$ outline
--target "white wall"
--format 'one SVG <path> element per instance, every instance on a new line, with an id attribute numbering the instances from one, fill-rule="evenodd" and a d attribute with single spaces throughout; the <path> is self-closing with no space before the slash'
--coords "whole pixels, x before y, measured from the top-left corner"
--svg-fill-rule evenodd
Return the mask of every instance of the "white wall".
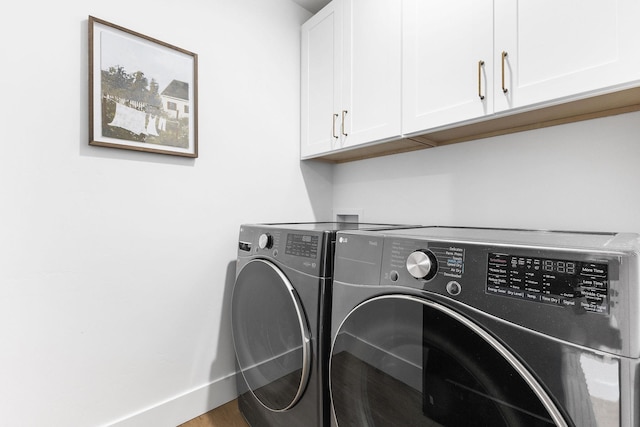
<path id="1" fill-rule="evenodd" d="M 430 225 L 446 225 L 640 232 L 640 192 L 637 188 L 640 183 L 640 112 L 485 139 L 398 155 L 336 165 L 334 173 L 334 208 L 360 210 L 364 221 L 370 220 Z"/>
<path id="2" fill-rule="evenodd" d="M 229 330 L 229 306 L 239 224 L 249 222 L 328 219 L 331 215 L 331 169 L 328 165 L 298 163 L 299 119 L 299 26 L 310 14 L 289 0 L 188 0 L 182 1 L 64 0 L 57 2 L 17 2 L 0 18 L 2 102 L 0 106 L 0 201 L 0 425 L 66 426 L 126 425 L 173 426 L 235 397 L 233 350 Z M 199 159 L 194 159 L 88 146 L 87 19 L 89 14 L 199 54 Z"/>

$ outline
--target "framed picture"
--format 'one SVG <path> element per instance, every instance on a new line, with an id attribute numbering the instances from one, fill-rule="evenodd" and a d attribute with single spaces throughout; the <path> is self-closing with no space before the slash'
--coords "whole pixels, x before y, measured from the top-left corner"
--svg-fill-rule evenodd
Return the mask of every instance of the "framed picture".
<path id="1" fill-rule="evenodd" d="M 197 117 L 197 58 L 196 54 L 94 17 L 89 15 L 89 145 L 101 146 L 197 158 L 198 152 Z"/>

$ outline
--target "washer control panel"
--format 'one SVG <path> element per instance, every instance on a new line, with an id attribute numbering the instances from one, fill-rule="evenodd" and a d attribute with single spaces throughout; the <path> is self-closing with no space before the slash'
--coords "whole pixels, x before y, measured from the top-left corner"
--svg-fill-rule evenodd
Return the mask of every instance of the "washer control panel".
<path id="1" fill-rule="evenodd" d="M 577 305 L 585 311 L 604 314 L 608 314 L 609 310 L 608 297 L 609 286 L 608 265 L 603 263 L 578 261 L 565 259 L 542 258 L 514 255 L 507 253 L 492 252 L 488 254 L 486 285 L 485 291 L 489 294 L 495 294 L 535 302 L 555 305 L 573 307 Z"/>
<path id="2" fill-rule="evenodd" d="M 493 297 L 508 297 L 526 303 L 535 303 L 589 313 L 608 315 L 613 302 L 611 284 L 616 270 L 607 259 L 584 251 L 558 251 L 550 249 L 520 248 L 473 243 L 419 240 L 396 238 L 385 241 L 383 254 L 381 284 L 422 289 L 446 295 L 467 303 L 485 301 L 480 304 L 497 304 Z"/>
<path id="3" fill-rule="evenodd" d="M 403 294 L 442 303 L 493 328 L 511 324 L 582 346 L 636 358 L 640 355 L 640 340 L 638 311 L 640 297 L 640 234 L 626 233 L 596 233 L 427 227 L 422 229 L 395 230 L 383 233 L 363 232 L 340 232 L 337 240 L 333 286 L 353 294 L 355 300 L 363 295 Z"/>

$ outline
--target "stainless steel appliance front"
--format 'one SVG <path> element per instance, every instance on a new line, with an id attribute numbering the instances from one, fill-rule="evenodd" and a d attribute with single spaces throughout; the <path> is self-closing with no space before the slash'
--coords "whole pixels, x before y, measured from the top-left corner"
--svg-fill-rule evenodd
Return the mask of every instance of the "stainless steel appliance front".
<path id="1" fill-rule="evenodd" d="M 236 279 L 232 296 L 231 321 L 238 373 L 236 377 L 239 395 L 239 408 L 250 425 L 280 427 L 298 426 L 321 427 L 329 425 L 328 371 L 329 313 L 335 239 L 337 230 L 356 229 L 386 229 L 395 226 L 383 224 L 340 223 L 283 223 L 279 224 L 248 224 L 240 227 Z"/>
<path id="2" fill-rule="evenodd" d="M 545 232 L 509 230 L 428 227 L 378 233 L 348 232 L 338 233 L 335 270 L 330 371 L 333 425 L 399 426 L 404 425 L 485 426 L 637 426 L 639 422 L 640 333 L 638 279 L 639 236 L 632 234 Z"/>

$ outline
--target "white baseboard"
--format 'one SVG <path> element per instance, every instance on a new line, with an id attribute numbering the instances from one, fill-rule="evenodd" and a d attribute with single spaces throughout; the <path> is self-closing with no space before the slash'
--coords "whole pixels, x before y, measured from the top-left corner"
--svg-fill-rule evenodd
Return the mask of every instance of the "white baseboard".
<path id="1" fill-rule="evenodd" d="M 112 427 L 174 427 L 209 411 L 236 398 L 237 397 L 235 373 L 222 378 L 215 380 L 208 384 L 173 398 L 106 425 Z"/>

